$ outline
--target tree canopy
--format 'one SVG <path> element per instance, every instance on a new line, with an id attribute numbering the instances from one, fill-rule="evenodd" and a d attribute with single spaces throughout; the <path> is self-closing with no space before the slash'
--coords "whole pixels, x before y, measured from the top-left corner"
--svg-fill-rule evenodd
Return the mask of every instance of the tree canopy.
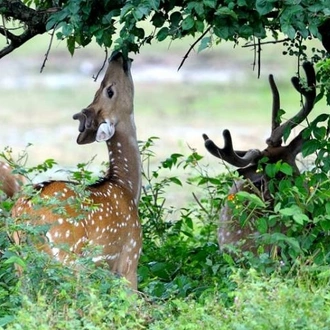
<path id="1" fill-rule="evenodd" d="M 50 33 L 50 35 L 66 41 L 69 52 L 73 55 L 76 47 L 85 47 L 94 40 L 102 47 L 120 49 L 125 54 L 132 52 L 137 53 L 144 44 L 167 39 L 179 39 L 192 35 L 195 39 L 195 45 L 200 51 L 223 40 L 227 40 L 237 43 L 241 38 L 257 49 L 266 38 L 272 38 L 267 42 L 286 43 L 289 52 L 293 55 L 304 53 L 305 48 L 304 41 L 315 38 L 321 41 L 326 51 L 330 53 L 330 0 L 287 0 L 283 1 L 271 0 L 108 0 L 100 1 L 82 0 L 0 0 L 0 11 L 2 18 L 0 33 L 6 41 L 5 45 L 0 51 L 0 58 L 10 53 L 38 34 Z M 324 50 L 313 50 L 317 59 L 325 54 Z M 148 27 L 143 23 L 149 21 Z"/>

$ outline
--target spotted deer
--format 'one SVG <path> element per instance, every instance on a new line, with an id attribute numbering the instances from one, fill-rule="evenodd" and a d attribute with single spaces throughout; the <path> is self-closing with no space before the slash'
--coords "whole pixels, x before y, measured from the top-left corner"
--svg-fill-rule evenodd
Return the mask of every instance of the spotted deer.
<path id="1" fill-rule="evenodd" d="M 0 200 L 2 200 L 7 198 L 11 198 L 17 193 L 21 190 L 21 185 L 25 182 L 25 178 L 22 176 L 17 174 L 13 174 L 13 170 L 10 165 L 5 162 L 0 161 L 0 192 L 1 190 L 0 196 Z"/>
<path id="2" fill-rule="evenodd" d="M 292 129 L 302 122 L 309 114 L 313 108 L 316 96 L 316 91 L 315 87 L 316 83 L 315 72 L 312 64 L 306 61 L 303 65 L 307 80 L 307 86 L 303 86 L 298 77 L 293 77 L 291 80 L 294 87 L 300 94 L 304 96 L 305 101 L 299 112 L 290 119 L 280 125 L 279 121 L 280 99 L 278 90 L 272 75 L 269 75 L 269 81 L 272 94 L 272 114 L 271 135 L 266 141 L 267 147 L 263 150 L 253 149 L 246 151 L 234 151 L 231 135 L 228 129 L 223 131 L 224 147 L 220 149 L 205 133 L 203 136 L 206 149 L 213 155 L 234 166 L 239 168 L 237 172 L 242 179 L 236 180 L 230 190 L 228 196 L 233 197 L 238 191 L 246 191 L 252 193 L 258 191 L 258 195 L 268 202 L 272 202 L 272 198 L 268 190 L 268 179 L 264 171 L 258 167 L 258 161 L 265 157 L 268 159 L 267 163 L 272 164 L 276 163 L 280 160 L 288 164 L 292 167 L 295 174 L 299 174 L 299 170 L 296 162 L 296 156 L 301 152 L 304 139 L 303 135 L 304 129 L 286 146 L 282 145 L 282 141 L 284 134 Z M 220 212 L 220 223 L 218 231 L 218 242 L 221 249 L 228 245 L 240 245 L 243 250 L 253 250 L 255 241 L 254 237 L 257 232 L 250 227 L 249 223 L 244 226 L 240 225 L 238 220 L 233 215 L 232 209 L 226 201 Z M 254 221 L 253 217 L 250 221 Z"/>
<path id="3" fill-rule="evenodd" d="M 134 88 L 131 73 L 131 60 L 125 58 L 120 52 L 112 53 L 107 70 L 93 101 L 89 106 L 73 116 L 79 123 L 79 134 L 76 143 L 83 144 L 105 141 L 109 156 L 109 168 L 106 175 L 96 183 L 87 187 L 87 199 L 78 208 L 70 203 L 77 195 L 74 189 L 75 182 L 59 181 L 44 182 L 35 187 L 41 199 L 48 200 L 54 196 L 65 203 L 65 215 L 54 214 L 51 207 L 43 206 L 38 208 L 34 207 L 33 198 L 21 198 L 14 206 L 12 213 L 15 218 L 22 221 L 29 221 L 30 224 L 49 225 L 44 241 L 39 244 L 41 249 L 63 262 L 67 262 L 74 255 L 83 255 L 85 246 L 97 246 L 101 251 L 93 259 L 97 264 L 106 262 L 112 272 L 125 277 L 133 289 L 137 289 L 137 267 L 142 245 L 142 236 L 138 213 L 141 185 L 141 164 L 133 112 L 133 104 Z M 15 238 L 17 244 L 23 239 L 22 233 L 16 233 Z"/>

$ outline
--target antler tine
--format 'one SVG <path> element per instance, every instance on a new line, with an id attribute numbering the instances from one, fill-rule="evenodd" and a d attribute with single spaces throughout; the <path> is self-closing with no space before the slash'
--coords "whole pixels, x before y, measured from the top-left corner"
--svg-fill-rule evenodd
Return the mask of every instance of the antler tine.
<path id="1" fill-rule="evenodd" d="M 303 66 L 307 79 L 307 87 L 303 86 L 300 81 L 298 77 L 293 77 L 291 80 L 293 85 L 297 91 L 303 95 L 305 99 L 305 103 L 298 113 L 290 119 L 272 131 L 270 138 L 267 139 L 266 143 L 270 146 L 277 146 L 282 137 L 284 133 L 287 129 L 291 129 L 295 127 L 303 121 L 309 114 L 313 108 L 316 96 L 316 80 L 315 71 L 311 62 L 304 62 Z"/>
<path id="2" fill-rule="evenodd" d="M 211 140 L 209 138 L 206 134 L 203 134 L 204 142 L 205 147 L 210 153 L 216 157 L 220 158 L 232 165 L 238 167 L 244 167 L 248 165 L 261 155 L 260 151 L 256 149 L 252 149 L 247 151 L 234 151 L 232 141 L 231 135 L 228 129 L 223 131 L 224 143 L 224 147 L 220 148 Z"/>
<path id="3" fill-rule="evenodd" d="M 279 94 L 278 89 L 274 80 L 274 78 L 272 74 L 270 74 L 269 77 L 269 82 L 273 98 L 272 109 L 272 122 L 271 131 L 273 132 L 279 125 L 280 124 L 278 120 L 278 113 L 280 109 L 280 98 Z"/>

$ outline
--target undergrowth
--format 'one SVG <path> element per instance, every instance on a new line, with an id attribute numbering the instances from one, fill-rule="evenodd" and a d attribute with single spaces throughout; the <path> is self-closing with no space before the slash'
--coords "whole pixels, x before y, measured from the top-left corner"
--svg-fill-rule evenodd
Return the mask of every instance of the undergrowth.
<path id="1" fill-rule="evenodd" d="M 257 195 L 238 195 L 232 202 L 232 207 L 237 216 L 246 219 L 256 210 L 260 216 L 255 225 L 260 234 L 256 241 L 258 253 L 236 250 L 232 253 L 219 251 L 217 239 L 217 228 L 220 209 L 227 198 L 229 188 L 236 177 L 234 173 L 210 176 L 208 167 L 201 164 L 202 156 L 192 149 L 189 155 L 173 154 L 155 167 L 150 165 L 154 155 L 152 149 L 155 137 L 140 144 L 143 163 L 143 190 L 139 209 L 143 230 L 143 250 L 138 269 L 139 293 L 130 293 L 123 279 L 119 279 L 101 267 L 95 268 L 92 259 L 94 251 L 77 260 L 79 268 L 60 264 L 44 253 L 37 251 L 33 245 L 16 246 L 10 237 L 13 231 L 25 229 L 31 236 L 36 235 L 46 228 L 19 227 L 9 213 L 14 201 L 6 200 L 1 203 L 0 256 L 0 328 L 11 329 L 201 329 L 317 329 L 327 329 L 330 321 L 330 272 L 328 268 L 330 253 L 330 217 L 329 143 L 326 130 L 320 128 L 319 122 L 329 121 L 329 117 L 324 115 L 311 124 L 309 133 L 312 137 L 303 150 L 304 156 L 314 154 L 315 165 L 296 178 L 291 174 L 286 165 L 279 163 L 267 167 L 266 171 L 271 180 L 270 189 L 274 199 L 274 206 L 269 209 Z M 192 203 L 175 208 L 167 203 L 168 191 L 183 189 L 189 186 L 193 190 Z M 95 180 L 92 173 L 88 171 L 88 164 L 79 164 L 77 171 L 70 173 L 72 178 L 80 182 L 76 188 L 84 198 L 84 187 Z M 54 160 L 48 160 L 43 164 L 31 169 L 12 164 L 17 172 L 31 177 L 35 172 L 47 170 L 54 164 Z M 280 181 L 275 178 L 278 171 L 285 172 L 286 178 Z M 274 230 L 279 223 L 288 229 L 285 233 Z M 271 244 L 277 253 L 266 253 L 265 246 Z M 186 174 L 184 180 L 173 174 L 182 171 Z M 12 161 L 8 154 L 3 153 L 7 161 Z M 18 277 L 17 268 L 22 272 Z"/>

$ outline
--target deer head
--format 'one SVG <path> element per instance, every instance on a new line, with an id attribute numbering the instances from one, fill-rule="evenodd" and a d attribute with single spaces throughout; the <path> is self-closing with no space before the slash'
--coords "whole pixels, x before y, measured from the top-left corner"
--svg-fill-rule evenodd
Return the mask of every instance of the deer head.
<path id="1" fill-rule="evenodd" d="M 137 286 L 137 278 L 136 271 L 142 244 L 142 237 L 137 208 L 140 196 L 141 182 L 140 156 L 136 136 L 136 131 L 133 114 L 133 103 L 134 89 L 130 70 L 131 60 L 127 59 L 120 53 L 114 53 L 109 60 L 109 66 L 92 103 L 85 109 L 72 117 L 79 120 L 79 134 L 77 140 L 78 144 L 91 143 L 95 141 L 104 141 L 107 145 L 110 164 L 107 175 L 96 183 L 87 187 L 88 199 L 79 205 L 74 206 L 69 203 L 78 197 L 74 188 L 75 182 L 57 181 L 46 182 L 36 186 L 41 198 L 46 200 L 53 196 L 57 197 L 59 203 L 64 203 L 65 215 L 61 216 L 52 212 L 52 207 L 46 206 L 36 209 L 31 198 L 21 198 L 13 207 L 13 216 L 19 221 L 27 221 L 32 225 L 46 224 L 50 226 L 45 239 L 37 246 L 63 262 L 72 261 L 71 256 L 84 254 L 84 248 L 89 245 L 99 247 L 102 251 L 93 259 L 97 263 L 106 263 L 112 271 L 125 277 L 135 290 Z M 24 236 L 20 233 L 15 233 L 15 241 L 19 244 Z M 60 247 L 66 246 L 66 250 Z M 90 205 L 94 206 L 91 210 Z"/>
<path id="2" fill-rule="evenodd" d="M 117 124 L 120 118 L 133 116 L 133 105 L 134 87 L 130 70 L 131 64 L 131 60 L 124 60 L 121 53 L 115 51 L 111 57 L 109 66 L 99 89 L 96 93 L 93 102 L 85 109 L 72 117 L 80 121 L 79 130 L 80 133 L 77 140 L 77 144 L 82 144 L 91 143 L 95 141 L 108 141 L 113 135 Z M 122 120 L 121 122 L 126 122 Z"/>
<path id="3" fill-rule="evenodd" d="M 296 157 L 301 151 L 304 140 L 303 135 L 303 130 L 287 145 L 282 145 L 284 134 L 301 123 L 309 114 L 313 108 L 316 96 L 316 91 L 315 87 L 316 83 L 315 72 L 312 64 L 306 61 L 303 65 L 307 80 L 307 86 L 304 86 L 296 76 L 291 79 L 294 88 L 304 96 L 305 101 L 302 107 L 298 113 L 288 120 L 281 124 L 279 122 L 280 99 L 278 90 L 272 75 L 269 76 L 269 81 L 273 97 L 271 135 L 266 141 L 267 146 L 264 150 L 252 149 L 245 151 L 240 151 L 234 150 L 231 135 L 228 129 L 223 131 L 224 143 L 224 148 L 219 148 L 205 133 L 203 136 L 206 149 L 213 155 L 238 168 L 239 175 L 244 179 L 236 181 L 230 190 L 229 194 L 232 195 L 242 190 L 252 192 L 258 189 L 265 200 L 272 200 L 267 190 L 268 178 L 263 170 L 258 170 L 258 161 L 265 157 L 268 159 L 267 163 L 274 163 L 281 161 L 289 164 L 297 175 L 299 171 L 296 161 Z M 247 224 L 243 229 L 233 217 L 230 207 L 226 202 L 220 213 L 220 225 L 218 233 L 218 239 L 220 247 L 229 244 L 236 244 L 243 240 L 248 242 L 241 247 L 244 249 L 249 249 L 253 243 L 250 236 L 254 233 Z M 252 183 L 253 187 L 249 184 Z"/>

